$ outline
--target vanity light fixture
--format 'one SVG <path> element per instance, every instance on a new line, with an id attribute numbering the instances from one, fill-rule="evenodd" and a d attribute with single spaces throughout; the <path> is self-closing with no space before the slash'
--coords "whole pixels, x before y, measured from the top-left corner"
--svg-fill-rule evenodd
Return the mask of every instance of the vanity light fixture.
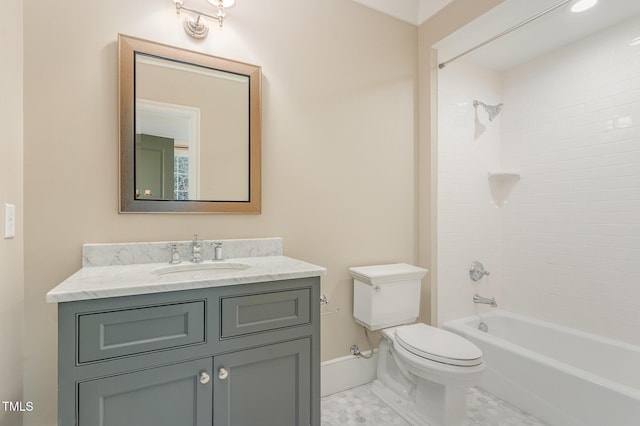
<path id="1" fill-rule="evenodd" d="M 236 0 L 207 0 L 211 5 L 217 8 L 217 11 L 215 15 L 210 14 L 191 9 L 184 6 L 184 0 L 174 0 L 177 15 L 184 11 L 184 12 L 190 13 L 185 17 L 183 25 L 186 33 L 192 37 L 198 39 L 204 38 L 208 35 L 209 29 L 207 21 L 205 18 L 208 18 L 218 22 L 220 29 L 223 25 L 223 22 L 226 15 L 226 9 L 234 6 Z"/>

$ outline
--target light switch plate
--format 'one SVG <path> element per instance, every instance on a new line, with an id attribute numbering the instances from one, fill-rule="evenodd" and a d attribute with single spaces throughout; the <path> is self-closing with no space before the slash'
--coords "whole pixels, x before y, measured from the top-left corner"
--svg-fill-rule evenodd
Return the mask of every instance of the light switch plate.
<path id="1" fill-rule="evenodd" d="M 11 204 L 5 204 L 5 227 L 4 238 L 7 239 L 14 238 L 16 231 L 16 209 L 15 205 Z"/>

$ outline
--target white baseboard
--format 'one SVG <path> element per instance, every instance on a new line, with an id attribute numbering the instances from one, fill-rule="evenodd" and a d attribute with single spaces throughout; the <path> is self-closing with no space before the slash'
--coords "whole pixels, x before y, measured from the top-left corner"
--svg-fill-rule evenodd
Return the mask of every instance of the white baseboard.
<path id="1" fill-rule="evenodd" d="M 326 361 L 321 363 L 321 396 L 326 396 L 372 382 L 376 377 L 376 371 L 377 349 L 371 358 L 367 359 L 351 355 L 346 356 Z M 368 351 L 363 353 L 367 356 L 370 352 Z"/>

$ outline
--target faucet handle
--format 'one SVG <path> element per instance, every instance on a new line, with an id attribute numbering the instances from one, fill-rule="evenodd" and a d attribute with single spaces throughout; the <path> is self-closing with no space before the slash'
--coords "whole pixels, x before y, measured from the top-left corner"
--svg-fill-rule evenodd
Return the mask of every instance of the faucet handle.
<path id="1" fill-rule="evenodd" d="M 213 259 L 214 261 L 218 261 L 223 260 L 222 249 L 222 243 L 220 242 L 214 242 L 214 254 Z"/>
<path id="2" fill-rule="evenodd" d="M 170 249 L 171 253 L 171 259 L 169 263 L 174 264 L 180 263 L 180 256 L 178 248 L 178 244 L 174 242 L 172 242 L 167 244 L 167 247 Z"/>
<path id="3" fill-rule="evenodd" d="M 470 277 L 473 281 L 477 281 L 479 280 L 484 276 L 490 275 L 490 273 L 484 269 L 484 265 L 480 262 L 478 261 L 474 261 L 471 265 L 469 272 Z"/>

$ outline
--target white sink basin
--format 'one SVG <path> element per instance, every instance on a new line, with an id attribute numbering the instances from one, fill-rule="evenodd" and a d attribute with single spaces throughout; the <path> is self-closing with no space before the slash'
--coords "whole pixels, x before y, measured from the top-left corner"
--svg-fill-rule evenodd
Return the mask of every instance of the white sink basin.
<path id="1" fill-rule="evenodd" d="M 218 271 L 221 273 L 225 273 L 231 270 L 244 270 L 250 268 L 250 264 L 227 262 L 204 262 L 202 263 L 190 263 L 172 264 L 155 268 L 150 272 L 160 275 L 180 272 L 201 271 L 205 271 L 205 270 L 214 272 Z"/>

